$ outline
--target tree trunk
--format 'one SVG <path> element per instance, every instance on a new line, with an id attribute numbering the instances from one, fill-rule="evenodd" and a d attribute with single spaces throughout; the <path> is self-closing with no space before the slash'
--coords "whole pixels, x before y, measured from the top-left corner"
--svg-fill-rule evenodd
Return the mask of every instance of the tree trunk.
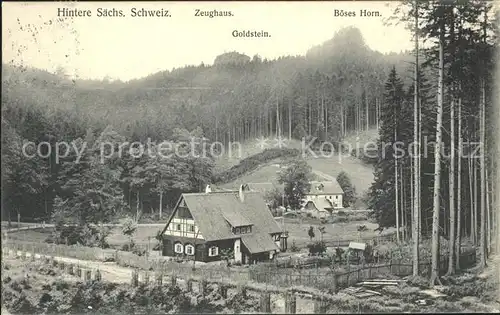
<path id="1" fill-rule="evenodd" d="M 473 206 L 474 211 L 473 215 L 474 225 L 473 223 L 474 231 L 474 244 L 476 245 L 478 241 L 478 190 L 477 188 L 478 184 L 478 180 L 477 176 L 478 172 L 477 167 L 477 163 L 473 157 L 473 168 L 474 188 L 474 208 Z"/>
<path id="2" fill-rule="evenodd" d="M 395 177 L 395 202 L 396 222 L 396 230 L 397 242 L 399 245 L 400 241 L 400 237 L 399 218 L 399 189 L 399 183 L 398 174 L 399 170 L 398 165 L 398 159 L 395 155 L 394 157 Z M 397 141 L 397 137 L 396 128 L 395 126 L 394 135 L 395 141 Z"/>
<path id="3" fill-rule="evenodd" d="M 288 137 L 290 141 L 292 138 L 292 112 L 291 99 L 289 99 L 288 102 Z"/>
<path id="4" fill-rule="evenodd" d="M 344 128 L 344 123 L 345 125 L 344 118 L 344 108 L 343 99 L 341 98 L 340 108 L 341 124 L 341 138 L 343 139 L 344 135 L 345 137 Z"/>
<path id="5" fill-rule="evenodd" d="M 163 195 L 163 191 L 160 191 L 159 198 L 160 196 L 159 211 L 159 219 L 163 218 L 162 217 L 162 205 Z"/>
<path id="6" fill-rule="evenodd" d="M 457 186 L 457 231 L 455 255 L 456 259 L 455 264 L 455 270 L 460 270 L 459 260 L 461 249 L 461 199 L 462 195 L 461 193 L 462 161 L 462 145 L 463 147 L 462 138 L 462 133 L 461 110 L 461 105 L 462 101 L 461 94 L 461 85 L 459 82 L 459 91 L 457 115 L 458 117 L 458 153 Z"/>
<path id="7" fill-rule="evenodd" d="M 486 227 L 487 233 L 485 243 L 486 241 L 486 254 L 488 258 L 490 251 L 491 247 L 491 232 L 492 224 L 491 226 L 490 198 L 490 192 L 489 187 L 490 189 L 489 180 L 489 174 L 488 169 L 485 170 L 486 174 L 485 177 L 486 194 L 485 198 L 486 218 Z"/>
<path id="8" fill-rule="evenodd" d="M 449 209 L 450 213 L 449 244 L 449 251 L 448 268 L 447 275 L 453 274 L 455 269 L 454 259 L 455 237 L 455 170 L 455 116 L 454 111 L 455 104 L 454 95 L 455 91 L 452 89 L 452 98 L 450 108 L 450 133 L 451 137 L 450 141 L 451 143 L 450 152 L 450 160 L 449 183 Z"/>
<path id="9" fill-rule="evenodd" d="M 469 186 L 470 214 L 470 225 L 469 234 L 471 240 L 475 245 L 474 236 L 474 202 L 475 204 L 474 195 L 474 188 L 473 163 L 472 158 L 470 153 L 468 156 L 468 164 L 469 182 Z"/>
<path id="10" fill-rule="evenodd" d="M 139 220 L 140 214 L 140 198 L 139 191 L 137 191 L 136 196 L 136 222 L 140 221 Z"/>
<path id="11" fill-rule="evenodd" d="M 432 256 L 431 261 L 431 269 L 430 286 L 433 287 L 436 282 L 440 283 L 439 278 L 439 223 L 440 201 L 441 161 L 442 122 L 443 108 L 443 90 L 444 68 L 444 21 L 441 21 L 439 40 L 439 72 L 437 98 L 437 106 L 436 133 L 434 157 L 435 166 L 434 177 L 433 206 L 432 238 L 431 252 Z"/>
<path id="12" fill-rule="evenodd" d="M 480 119 L 480 141 L 481 145 L 480 160 L 480 199 L 481 197 L 480 204 L 480 253 L 481 251 L 480 259 L 480 266 L 484 268 L 486 265 L 486 248 L 485 244 L 486 234 L 485 228 L 486 212 L 486 201 L 485 203 L 486 196 L 485 173 L 486 169 L 485 160 L 485 97 L 485 83 L 484 78 L 481 81 L 481 88 Z"/>
<path id="13" fill-rule="evenodd" d="M 413 246 L 412 248 L 413 258 L 412 262 L 413 276 L 418 276 L 419 272 L 419 216 L 420 208 L 419 189 L 418 189 L 420 181 L 419 164 L 418 162 L 420 159 L 419 153 L 420 149 L 420 141 L 418 131 L 419 123 L 418 119 L 419 99 L 419 60 L 418 56 L 419 52 L 418 31 L 418 1 L 415 1 L 415 63 L 414 86 L 414 142 L 415 144 L 413 148 L 416 152 L 414 152 L 413 165 L 413 176 L 412 181 L 414 189 L 412 191 L 412 215 L 413 213 L 412 222 L 412 234 Z M 377 117 L 377 130 L 378 128 L 378 115 Z"/>
<path id="14" fill-rule="evenodd" d="M 365 98 L 366 114 L 366 130 L 369 130 L 369 106 L 367 92 L 365 89 Z"/>

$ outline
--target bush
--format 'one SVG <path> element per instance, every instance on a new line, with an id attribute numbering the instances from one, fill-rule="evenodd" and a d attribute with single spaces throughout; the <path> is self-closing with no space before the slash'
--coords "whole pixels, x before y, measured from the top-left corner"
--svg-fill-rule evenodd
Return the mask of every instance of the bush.
<path id="1" fill-rule="evenodd" d="M 319 255 L 323 255 L 326 251 L 326 245 L 323 241 L 319 241 L 308 245 L 309 253 L 309 255 L 314 256 Z"/>
<path id="2" fill-rule="evenodd" d="M 86 224 L 87 225 L 70 225 L 56 224 L 55 228 L 51 236 L 50 236 L 45 240 L 47 243 L 51 243 L 69 245 L 73 245 L 80 244 L 84 246 L 104 248 L 109 248 L 109 245 L 106 240 L 110 233 L 111 229 L 108 227 L 101 226 L 97 227 Z"/>
<path id="3" fill-rule="evenodd" d="M 355 203 L 356 199 L 356 191 L 349 177 L 346 172 L 340 172 L 337 177 L 337 180 L 340 186 L 344 192 L 343 203 L 343 207 L 348 207 Z"/>
<path id="4" fill-rule="evenodd" d="M 292 241 L 292 243 L 290 247 L 290 251 L 292 252 L 296 252 L 300 251 L 300 248 L 296 245 L 295 241 Z"/>

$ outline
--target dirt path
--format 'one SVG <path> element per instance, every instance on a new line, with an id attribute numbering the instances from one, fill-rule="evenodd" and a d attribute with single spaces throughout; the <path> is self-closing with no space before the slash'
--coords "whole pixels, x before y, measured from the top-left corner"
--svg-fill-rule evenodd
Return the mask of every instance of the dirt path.
<path id="1" fill-rule="evenodd" d="M 53 260 L 70 264 L 79 265 L 83 269 L 99 270 L 103 279 L 109 282 L 118 283 L 130 283 L 133 269 L 119 266 L 113 263 L 106 263 L 94 261 L 88 261 L 65 257 L 59 257 L 55 256 Z M 43 257 L 43 255 L 35 254 L 35 258 L 39 258 Z M 21 255 L 21 251 L 17 251 L 17 256 Z M 31 257 L 32 253 L 27 253 L 27 257 Z"/>

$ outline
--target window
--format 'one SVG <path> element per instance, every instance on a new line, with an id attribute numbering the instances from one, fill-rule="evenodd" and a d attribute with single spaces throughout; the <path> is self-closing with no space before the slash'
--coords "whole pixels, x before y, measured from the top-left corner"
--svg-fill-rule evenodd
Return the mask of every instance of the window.
<path id="1" fill-rule="evenodd" d="M 274 236 L 274 241 L 279 241 L 280 240 L 280 236 L 281 235 L 277 234 L 275 235 Z"/>
<path id="2" fill-rule="evenodd" d="M 218 254 L 218 247 L 216 246 L 211 246 L 209 249 L 209 256 L 214 257 L 212 256 L 217 256 Z"/>
<path id="3" fill-rule="evenodd" d="M 180 243 L 175 243 L 174 246 L 174 252 L 180 254 L 182 254 L 184 251 L 184 246 Z"/>
<path id="4" fill-rule="evenodd" d="M 181 229 L 181 225 L 179 224 L 177 224 L 177 231 L 180 231 Z"/>
<path id="5" fill-rule="evenodd" d="M 235 234 L 240 234 L 241 232 L 239 227 L 236 227 L 235 230 Z"/>
<path id="6" fill-rule="evenodd" d="M 189 229 L 191 232 L 195 232 L 195 226 L 194 225 L 190 225 L 189 228 Z"/>
<path id="7" fill-rule="evenodd" d="M 185 253 L 188 255 L 194 255 L 194 253 L 195 249 L 193 245 L 189 244 L 188 243 L 185 247 Z"/>
<path id="8" fill-rule="evenodd" d="M 338 195 L 337 196 L 336 194 L 335 199 L 338 199 Z"/>

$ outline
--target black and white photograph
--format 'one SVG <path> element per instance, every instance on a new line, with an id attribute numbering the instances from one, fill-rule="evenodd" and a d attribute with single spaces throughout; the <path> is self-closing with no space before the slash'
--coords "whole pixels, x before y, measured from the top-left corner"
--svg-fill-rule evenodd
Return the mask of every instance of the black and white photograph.
<path id="1" fill-rule="evenodd" d="M 500 69 L 499 65 L 500 1 L 476 0 L 439 0 L 354 1 L 29 1 L 3 1 L 2 5 L 1 166 L 1 314 L 179 314 L 500 313 Z"/>

